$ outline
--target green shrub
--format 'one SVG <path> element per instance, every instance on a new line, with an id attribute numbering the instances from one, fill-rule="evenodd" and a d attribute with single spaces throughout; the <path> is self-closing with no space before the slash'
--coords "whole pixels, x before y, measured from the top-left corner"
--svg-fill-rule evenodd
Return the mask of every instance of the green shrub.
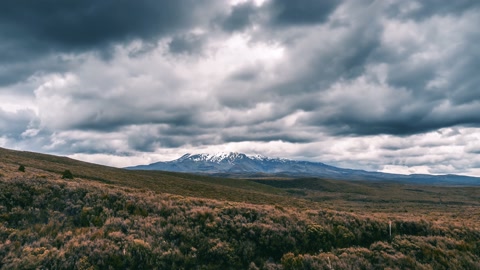
<path id="1" fill-rule="evenodd" d="M 74 178 L 72 172 L 70 170 L 66 170 L 63 172 L 62 179 L 72 179 Z"/>
<path id="2" fill-rule="evenodd" d="M 18 169 L 18 171 L 23 172 L 25 172 L 25 166 L 24 165 L 20 165 Z"/>

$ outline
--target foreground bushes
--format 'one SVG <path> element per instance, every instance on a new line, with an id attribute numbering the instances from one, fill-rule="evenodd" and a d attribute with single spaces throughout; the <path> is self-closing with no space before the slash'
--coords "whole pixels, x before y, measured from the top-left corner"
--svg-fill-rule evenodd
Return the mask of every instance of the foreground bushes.
<path id="1" fill-rule="evenodd" d="M 386 221 L 330 211 L 288 209 L 272 206 L 262 206 L 189 198 L 102 186 L 98 184 L 59 180 L 51 181 L 44 179 L 1 179 L 0 187 L 0 269 L 66 269 L 271 269 L 382 269 L 386 267 L 401 269 L 480 269 L 479 230 L 466 228 L 438 228 L 425 221 L 393 220 L 394 235 L 390 241 Z"/>

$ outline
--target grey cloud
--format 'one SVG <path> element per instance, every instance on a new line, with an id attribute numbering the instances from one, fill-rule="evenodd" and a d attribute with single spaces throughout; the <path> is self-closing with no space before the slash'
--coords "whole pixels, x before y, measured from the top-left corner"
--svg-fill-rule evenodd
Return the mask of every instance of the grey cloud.
<path id="1" fill-rule="evenodd" d="M 35 54 L 30 55 L 26 52 L 20 52 L 18 57 L 14 57 L 11 59 L 7 59 L 12 56 L 4 57 L 5 55 L 9 55 L 12 51 L 23 50 L 22 45 L 17 48 L 5 49 L 2 43 L 0 43 L 0 87 L 4 86 L 5 87 L 11 86 L 19 83 L 26 82 L 29 77 L 34 76 L 39 76 L 50 73 L 62 72 L 68 69 L 73 65 L 73 61 L 53 54 L 42 55 L 42 56 Z M 32 92 L 32 88 L 29 88 L 24 91 Z M 9 90 L 6 88 L 0 91 Z M 77 61 L 81 61 L 81 59 L 76 59 Z"/>
<path id="2" fill-rule="evenodd" d="M 287 0 L 271 0 L 260 7 L 256 7 L 253 3 L 249 2 L 243 3 L 235 6 L 231 9 L 230 13 L 225 15 L 222 19 L 218 20 L 220 22 L 222 29 L 229 32 L 242 31 L 255 23 L 267 28 L 279 28 L 293 26 L 305 26 L 325 23 L 329 16 L 342 2 L 341 0 L 322 0 L 324 1 L 310 0 L 291 1 Z M 259 35 L 265 34 L 264 32 Z"/>
<path id="3" fill-rule="evenodd" d="M 241 81 L 254 81 L 258 78 L 259 74 L 260 71 L 256 68 L 246 68 L 233 73 L 230 77 L 230 79 Z"/>
<path id="4" fill-rule="evenodd" d="M 175 54 L 180 54 L 184 53 L 189 54 L 193 54 L 201 52 L 202 50 L 203 45 L 205 41 L 203 35 L 197 35 L 191 34 L 187 35 L 178 35 L 173 37 L 169 44 L 169 51 Z"/>
<path id="5" fill-rule="evenodd" d="M 472 35 L 465 37 L 464 44 L 459 50 L 457 55 L 452 57 L 456 57 L 447 64 L 446 68 L 449 67 L 452 72 L 452 76 L 449 78 L 449 82 L 446 87 L 451 89 L 445 89 L 451 98 L 452 103 L 457 104 L 464 104 L 474 102 L 480 102 L 480 91 L 478 91 L 478 85 L 480 85 L 480 78 L 478 75 L 478 70 L 480 70 L 480 47 L 473 45 L 480 43 L 480 34 L 474 31 Z M 479 19 L 474 23 L 480 23 L 480 19 Z"/>
<path id="6" fill-rule="evenodd" d="M 338 135 L 356 135 L 393 134 L 404 136 L 456 125 L 478 125 L 477 111 L 472 107 L 466 108 L 454 106 L 466 100 L 471 101 L 478 97 L 473 89 L 478 80 L 473 73 L 479 63 L 475 59 L 456 52 L 436 60 L 415 61 L 414 55 L 424 52 L 424 47 L 412 47 L 403 55 L 398 55 L 396 49 L 388 48 L 382 39 L 384 28 L 379 15 L 383 6 L 354 2 L 271 1 L 259 8 L 250 3 L 234 6 L 228 18 L 233 20 L 230 30 L 244 28 L 255 13 L 268 11 L 272 21 L 279 25 L 294 24 L 300 26 L 293 33 L 276 29 L 277 38 L 285 47 L 286 58 L 276 69 L 278 79 L 266 83 L 262 65 L 253 65 L 233 72 L 215 92 L 212 98 L 222 106 L 234 110 L 251 110 L 261 103 L 274 102 L 280 104 L 267 116 L 256 113 L 255 118 L 249 120 L 249 116 L 221 117 L 217 119 L 203 120 L 211 109 L 203 106 L 188 108 L 178 106 L 173 102 L 165 108 L 151 110 L 143 109 L 141 113 L 135 112 L 135 107 L 121 101 L 115 102 L 116 106 L 94 111 L 87 110 L 82 120 L 70 128 L 87 129 L 118 128 L 126 125 L 150 123 L 177 126 L 198 126 L 208 123 L 215 127 L 232 127 L 246 125 L 259 125 L 266 121 L 274 121 L 300 110 L 310 113 L 295 124 L 300 128 L 307 126 L 322 127 L 328 133 Z M 170 53 L 189 53 L 202 47 L 203 38 L 192 34 L 175 35 L 169 45 Z M 428 83 L 440 76 L 442 69 L 447 69 L 449 63 L 457 63 L 448 78 L 448 89 L 426 90 Z M 378 87 L 368 98 L 356 93 L 362 85 L 355 84 L 360 78 L 366 78 L 370 84 L 364 87 Z M 275 136 L 263 135 L 249 137 L 257 140 L 280 139 L 283 134 L 286 141 L 309 141 L 303 138 L 297 139 L 278 131 Z M 336 90 L 332 88 L 337 82 L 345 82 L 347 99 L 341 96 L 325 99 L 324 96 L 335 95 Z M 386 68 L 385 81 L 368 68 L 384 64 Z M 342 4 L 342 11 L 352 15 L 346 18 L 331 17 L 335 9 Z M 248 136 L 233 136 L 223 135 L 224 141 L 249 140 Z M 474 33 L 463 37 L 467 40 L 477 40 Z M 467 51 L 476 52 L 475 46 L 464 45 Z M 285 43 L 292 35 L 298 38 L 292 43 Z M 312 24 L 322 24 L 322 28 L 311 27 Z M 267 31 L 270 26 L 264 26 L 260 31 Z M 177 145 L 176 141 L 164 143 Z"/>
<path id="7" fill-rule="evenodd" d="M 345 115 L 339 115 L 332 119 L 322 120 L 318 122 L 311 122 L 320 125 L 328 126 L 330 134 L 341 135 L 359 135 L 357 136 L 380 134 L 393 134 L 402 136 L 425 132 L 439 128 L 444 127 L 444 123 L 417 122 L 415 118 L 409 119 L 403 121 L 394 119 L 383 119 L 379 120 L 365 119 L 351 117 L 347 114 L 355 114 L 355 111 L 345 112 Z"/>
<path id="8" fill-rule="evenodd" d="M 398 87 L 406 87 L 410 89 L 414 89 L 421 90 L 425 89 L 429 81 L 430 81 L 434 78 L 436 74 L 435 63 L 425 63 L 421 65 L 416 65 L 412 63 L 406 62 L 405 63 L 393 64 L 389 70 L 388 77 L 388 82 L 392 85 Z"/>
<path id="9" fill-rule="evenodd" d="M 265 100 L 265 95 L 269 95 L 263 91 L 254 86 L 254 82 L 246 81 L 237 81 L 239 80 L 226 84 L 222 89 L 218 90 L 215 97 L 221 105 L 228 108 L 239 109 L 249 109 L 253 107 L 260 102 Z"/>
<path id="10" fill-rule="evenodd" d="M 69 154 L 73 153 L 92 154 L 97 154 L 118 155 L 122 156 L 127 155 L 127 153 L 120 151 L 117 146 L 113 145 L 109 145 L 107 140 L 89 139 L 67 139 L 61 144 L 56 145 L 50 148 L 50 151 L 53 151 L 59 154 Z"/>
<path id="11" fill-rule="evenodd" d="M 62 76 L 53 76 L 46 85 L 38 88 L 35 92 L 40 111 L 40 118 L 44 128 L 52 131 L 59 130 L 88 130 L 106 133 L 119 131 L 123 126 L 150 124 L 166 124 L 174 126 L 183 126 L 190 125 L 197 121 L 196 116 L 204 106 L 200 100 L 187 96 L 181 99 L 176 96 L 190 89 L 179 89 L 180 80 L 175 75 L 173 71 L 169 71 L 168 66 L 158 65 L 153 69 L 144 65 L 145 61 L 150 58 L 152 54 L 147 54 L 138 59 L 127 68 L 116 60 L 108 62 L 98 61 L 87 61 L 81 69 L 73 69 L 73 74 Z M 118 56 L 121 60 L 125 56 Z"/>
<path id="12" fill-rule="evenodd" d="M 226 17 L 221 20 L 221 25 L 224 30 L 229 32 L 240 31 L 244 30 L 246 28 L 251 25 L 251 24 L 255 18 L 254 17 L 258 15 L 259 11 L 251 2 L 248 2 L 236 5 L 232 8 L 230 12 Z"/>
<path id="13" fill-rule="evenodd" d="M 0 70 L 0 83 L 7 84 L 24 79 L 40 69 L 49 70 L 55 62 L 44 63 L 34 67 L 30 66 L 40 59 L 60 53 L 76 53 L 88 51 L 98 52 L 102 56 L 111 57 L 111 46 L 118 43 L 128 42 L 135 39 L 140 39 L 148 43 L 161 37 L 175 33 L 203 23 L 208 23 L 208 18 L 212 16 L 224 5 L 221 1 L 170 0 L 166 1 L 157 1 L 149 0 L 143 1 L 113 0 L 101 1 L 88 0 L 82 1 L 65 1 L 45 0 L 32 2 L 25 0 L 12 1 L 8 0 L 0 3 L 0 36 L 2 40 L 0 47 L 0 64 L 7 66 L 7 71 Z M 17 69 L 18 73 L 9 75 L 8 70 Z"/>
<path id="14" fill-rule="evenodd" d="M 279 112 L 274 113 L 270 119 L 263 119 L 263 121 L 247 121 L 241 125 L 237 124 L 224 128 L 219 129 L 219 133 L 223 142 L 234 142 L 251 141 L 260 142 L 279 141 L 291 143 L 307 143 L 316 141 L 318 139 L 318 135 L 312 134 L 312 130 L 308 131 L 306 127 L 298 126 L 293 126 L 287 129 L 284 119 L 288 114 Z"/>
<path id="15" fill-rule="evenodd" d="M 187 145 L 203 145 L 219 143 L 215 141 L 216 134 L 214 133 L 215 129 L 207 129 L 193 125 L 187 127 L 183 127 L 165 124 L 157 125 L 150 125 L 123 127 L 123 133 L 128 134 L 128 145 L 130 149 L 142 152 L 153 152 L 160 148 L 175 148 Z"/>
<path id="16" fill-rule="evenodd" d="M 302 93 L 312 93 L 325 91 L 333 83 L 340 80 L 355 78 L 361 75 L 366 67 L 374 58 L 376 51 L 380 46 L 380 35 L 382 27 L 377 19 L 371 19 L 376 13 L 368 8 L 353 4 L 348 8 L 357 10 L 358 14 L 353 15 L 343 26 L 337 26 L 332 22 L 326 23 L 322 29 L 314 28 L 310 30 L 305 30 L 304 34 L 296 39 L 288 52 L 288 61 L 284 62 L 283 72 L 288 80 L 275 83 L 272 88 L 283 95 Z"/>
<path id="17" fill-rule="evenodd" d="M 383 140 L 377 144 L 378 155 L 378 159 L 382 160 L 385 164 L 401 166 L 426 166 L 431 173 L 454 173 L 465 172 L 469 169 L 478 168 L 476 151 L 480 148 L 476 138 L 479 128 L 443 128 L 439 130 L 426 133 L 402 137 L 396 136 L 382 136 Z"/>
<path id="18" fill-rule="evenodd" d="M 235 117 L 226 121 L 219 119 L 208 126 L 200 121 L 194 122 L 189 125 L 183 126 L 177 126 L 169 124 L 165 124 L 155 125 L 151 124 L 140 126 L 124 127 L 122 133 L 128 134 L 128 143 L 131 148 L 140 151 L 151 152 L 158 148 L 174 148 L 187 145 L 195 146 L 210 145 L 215 145 L 234 142 L 248 141 L 255 142 L 281 141 L 292 143 L 303 143 L 315 141 L 318 136 L 313 135 L 302 128 L 293 128 L 290 130 L 285 130 L 284 124 L 281 120 L 274 120 L 282 117 L 280 115 L 272 114 L 273 119 L 264 119 L 248 118 L 240 120 Z"/>
<path id="19" fill-rule="evenodd" d="M 387 80 L 390 85 L 401 87 L 411 90 L 420 99 L 424 99 L 424 103 L 430 106 L 440 101 L 448 101 L 454 104 L 459 105 L 478 100 L 480 96 L 475 89 L 480 80 L 474 73 L 480 66 L 479 58 L 474 56 L 479 55 L 480 51 L 474 44 L 480 41 L 480 35 L 474 30 L 476 24 L 480 23 L 477 12 L 470 12 L 464 16 L 453 19 L 438 19 L 432 22 L 424 22 L 426 30 L 422 29 L 422 23 L 413 29 L 423 42 L 416 44 L 407 50 L 403 49 L 412 44 L 403 44 L 393 48 L 384 45 L 380 50 L 389 51 L 387 55 L 395 55 L 402 50 L 402 55 L 397 58 L 388 59 L 388 65 Z M 431 27 L 433 23 L 439 24 L 438 27 Z M 442 31 L 436 28 L 447 28 Z M 460 31 L 459 29 L 465 30 L 465 32 Z"/>
<path id="20" fill-rule="evenodd" d="M 24 0 L 16 1 L 3 1 L 0 7 L 0 18 L 2 34 L 6 32 L 11 40 L 23 41 L 27 38 L 47 46 L 42 49 L 68 50 L 82 50 L 132 38 L 149 39 L 190 26 L 198 21 L 202 15 L 197 13 L 199 9 L 207 12 L 215 3 L 211 1 L 198 1 L 188 0 L 164 1 L 160 2 L 151 0 L 131 2 L 126 0 L 108 1 L 63 1 L 45 0 L 32 2 Z"/>
<path id="21" fill-rule="evenodd" d="M 127 140 L 129 148 L 135 151 L 146 152 L 154 152 L 156 148 L 160 146 L 158 142 L 158 138 L 160 137 L 159 129 L 154 126 L 134 126 L 127 128 L 123 128 L 123 133 L 128 133 L 128 138 Z"/>
<path id="22" fill-rule="evenodd" d="M 469 10 L 477 8 L 480 6 L 480 2 L 473 0 L 442 1 L 434 0 L 409 0 L 405 1 L 392 2 L 386 9 L 388 15 L 404 19 L 409 19 L 422 20 L 427 19 L 432 16 L 437 15 L 443 16 L 452 14 L 457 15 Z"/>
<path id="23" fill-rule="evenodd" d="M 262 142 L 279 141 L 291 143 L 307 143 L 312 141 L 312 138 L 310 136 L 306 137 L 288 132 L 281 132 L 277 133 L 273 132 L 269 132 L 267 133 L 256 133 L 234 134 L 227 134 L 222 136 L 222 140 L 225 142 L 242 142 L 249 141 Z"/>
<path id="24" fill-rule="evenodd" d="M 480 145 L 476 145 L 474 146 L 470 146 L 466 147 L 465 151 L 468 153 L 475 154 L 480 154 Z"/>
<path id="25" fill-rule="evenodd" d="M 413 146 L 409 143 L 404 141 L 399 141 L 391 140 L 393 141 L 388 141 L 383 143 L 380 145 L 381 149 L 392 151 L 407 149 Z"/>
<path id="26" fill-rule="evenodd" d="M 283 69 L 286 79 L 274 83 L 270 91 L 275 92 L 286 98 L 292 96 L 305 95 L 304 101 L 288 103 L 291 111 L 298 110 L 309 112 L 308 116 L 302 118 L 299 124 L 308 126 L 312 125 L 324 128 L 327 133 L 338 135 L 358 135 L 393 134 L 402 136 L 427 132 L 445 127 L 462 126 L 480 126 L 478 106 L 472 104 L 478 104 L 480 97 L 476 88 L 480 79 L 474 74 L 480 65 L 478 59 L 478 46 L 470 46 L 480 40 L 476 31 L 470 31 L 478 22 L 478 10 L 456 13 L 460 22 L 450 27 L 457 27 L 453 31 L 469 30 L 461 34 L 449 33 L 432 27 L 432 22 L 421 23 L 414 27 L 428 29 L 417 34 L 424 35 L 422 40 L 428 44 L 433 41 L 435 47 L 431 49 L 425 44 L 417 44 L 399 55 L 400 47 L 392 50 L 383 39 L 384 24 L 376 19 L 382 10 L 381 4 L 362 9 L 350 2 L 342 8 L 353 15 L 341 24 L 332 24 L 337 18 L 332 17 L 324 26 L 322 34 L 340 31 L 344 33 L 340 38 L 333 36 L 328 47 L 317 40 L 306 35 L 300 37 L 287 51 L 289 62 Z M 348 87 L 344 95 L 337 95 L 334 86 L 340 82 L 342 88 Z M 371 87 L 377 90 L 369 90 L 369 96 L 359 95 L 363 87 Z M 368 86 L 356 84 L 360 78 L 365 78 L 370 82 Z M 386 71 L 381 75 L 373 70 L 377 67 Z M 349 87 L 341 82 L 353 82 Z M 317 29 L 311 29 L 309 33 L 314 33 Z M 450 22 L 447 17 L 442 23 Z M 441 16 L 434 20 L 442 20 Z M 460 39 L 452 40 L 455 36 Z"/>
<path id="27" fill-rule="evenodd" d="M 240 109 L 238 108 L 250 109 L 263 102 L 273 102 L 271 92 L 263 87 L 264 81 L 269 81 L 264 77 L 268 77 L 265 66 L 261 64 L 257 63 L 251 65 L 245 66 L 231 72 L 222 83 L 215 92 L 215 97 L 218 102 L 227 108 Z"/>
<path id="28" fill-rule="evenodd" d="M 90 130 L 106 132 L 117 131 L 124 126 L 135 124 L 168 124 L 174 126 L 184 126 L 192 124 L 194 121 L 195 109 L 188 111 L 172 111 L 170 112 L 166 110 L 140 111 L 137 109 L 130 106 L 119 109 L 113 104 L 110 106 L 103 106 L 99 104 L 96 106 L 88 105 L 84 104 L 75 106 L 79 112 L 79 113 L 75 115 L 75 119 L 70 119 L 69 114 L 65 115 L 66 119 L 62 119 L 60 128 L 65 129 Z"/>
<path id="29" fill-rule="evenodd" d="M 323 0 L 325 1 L 309 0 L 294 1 L 286 0 L 271 0 L 267 5 L 267 7 L 271 13 L 271 24 L 280 26 L 297 25 L 305 25 L 325 22 L 329 16 L 342 1 L 338 0 Z"/>
<path id="30" fill-rule="evenodd" d="M 319 111 L 317 115 L 313 115 L 305 120 L 309 124 L 327 127 L 327 132 L 338 135 L 347 135 L 352 134 L 361 136 L 365 135 L 386 134 L 392 134 L 402 136 L 424 133 L 446 127 L 453 127 L 458 125 L 471 126 L 478 126 L 480 123 L 480 118 L 477 111 L 469 110 L 462 112 L 455 109 L 450 112 L 432 112 L 430 108 L 419 109 L 411 113 L 402 113 L 401 109 L 397 110 L 388 110 L 373 117 L 364 117 L 354 108 L 338 111 L 327 117 L 321 115 Z"/>
<path id="31" fill-rule="evenodd" d="M 122 134 L 112 132 L 108 134 L 96 131 L 75 130 L 65 131 L 57 131 L 53 133 L 51 131 L 39 129 L 35 134 L 22 136 L 22 138 L 13 142 L 19 149 L 26 149 L 29 151 L 46 152 L 58 155 L 69 155 L 73 153 L 79 153 L 92 155 L 97 154 L 115 155 L 124 156 L 132 152 L 126 148 L 123 143 L 119 144 L 119 139 L 122 138 Z"/>
<path id="32" fill-rule="evenodd" d="M 16 66 L 8 66 L 8 68 L 3 68 L 5 69 L 0 68 L 0 86 L 3 86 L 12 85 L 26 79 L 30 76 L 35 72 L 35 69 L 28 68 Z M 30 88 L 28 91 L 31 92 Z"/>
<path id="33" fill-rule="evenodd" d="M 22 110 L 15 112 L 9 112 L 5 111 L 0 108 L 0 134 L 7 137 L 16 139 L 20 139 L 22 133 L 29 129 L 30 123 L 32 123 L 36 116 L 34 112 L 30 110 Z"/>

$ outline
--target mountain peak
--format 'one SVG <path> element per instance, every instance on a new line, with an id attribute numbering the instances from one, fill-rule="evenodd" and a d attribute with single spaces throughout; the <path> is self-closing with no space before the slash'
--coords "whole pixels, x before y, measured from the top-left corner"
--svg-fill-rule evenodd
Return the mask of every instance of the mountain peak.
<path id="1" fill-rule="evenodd" d="M 203 153 L 194 154 L 188 153 L 178 159 L 166 162 L 158 162 L 150 165 L 138 166 L 133 168 L 139 169 L 172 171 L 185 172 L 220 173 L 270 173 L 268 174 L 283 173 L 310 175 L 320 171 L 324 171 L 330 166 L 320 163 L 303 162 L 285 159 L 275 158 L 270 158 L 259 154 L 249 155 L 237 152 L 220 152 L 215 154 Z"/>
<path id="2" fill-rule="evenodd" d="M 239 158 L 243 158 L 245 155 L 241 153 L 235 152 L 219 152 L 221 153 L 214 154 L 209 157 L 211 157 L 211 161 L 217 162 L 225 160 L 231 161 L 235 160 Z"/>
<path id="3" fill-rule="evenodd" d="M 243 159 L 247 157 L 247 155 L 241 153 L 235 152 L 218 152 L 220 153 L 211 154 L 203 153 L 197 154 L 193 154 L 187 153 L 175 161 L 179 162 L 189 160 L 196 162 L 213 162 L 217 163 L 226 162 L 233 162 L 237 160 Z"/>
<path id="4" fill-rule="evenodd" d="M 259 160 L 264 160 L 269 159 L 269 158 L 260 154 L 256 154 L 254 155 L 249 155 L 248 157 L 252 159 Z"/>
<path id="5" fill-rule="evenodd" d="M 181 161 L 182 161 L 187 159 L 193 154 L 189 153 L 187 153 L 185 154 L 178 159 L 176 160 Z"/>
<path id="6" fill-rule="evenodd" d="M 282 162 L 290 161 L 288 159 L 280 158 L 272 158 L 259 154 L 248 155 L 243 153 L 235 152 L 218 152 L 213 154 L 207 153 L 203 153 L 193 154 L 189 153 L 185 154 L 177 160 L 173 160 L 176 162 L 181 162 L 187 160 L 198 162 L 213 162 L 217 163 L 226 162 L 233 163 L 240 160 L 246 160 L 248 159 L 254 161 L 267 161 L 276 160 Z"/>

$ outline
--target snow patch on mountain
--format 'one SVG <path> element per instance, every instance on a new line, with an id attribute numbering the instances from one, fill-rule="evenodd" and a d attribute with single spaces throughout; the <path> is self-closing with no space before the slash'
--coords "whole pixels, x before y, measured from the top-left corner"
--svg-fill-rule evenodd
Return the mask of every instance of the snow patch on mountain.
<path id="1" fill-rule="evenodd" d="M 223 162 L 234 163 L 239 160 L 248 159 L 260 161 L 273 160 L 278 160 L 274 159 L 258 154 L 252 155 L 248 155 L 236 152 L 218 152 L 220 153 L 210 154 L 206 153 L 194 154 L 188 153 L 184 155 L 175 161 L 179 162 L 183 161 L 188 160 L 196 162 L 208 162 L 221 163 Z"/>

